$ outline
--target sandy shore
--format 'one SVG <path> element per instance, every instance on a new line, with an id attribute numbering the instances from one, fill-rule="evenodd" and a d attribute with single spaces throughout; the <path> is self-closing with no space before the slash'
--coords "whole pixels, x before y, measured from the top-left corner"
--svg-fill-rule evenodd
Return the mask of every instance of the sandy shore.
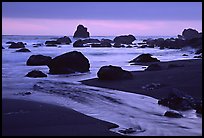
<path id="1" fill-rule="evenodd" d="M 107 88 L 125 91 L 150 96 L 159 99 L 168 96 L 169 93 L 176 90 L 181 91 L 190 95 L 197 98 L 202 98 L 202 59 L 195 59 L 191 60 L 183 60 L 167 62 L 162 62 L 158 63 L 162 68 L 162 70 L 154 71 L 136 71 L 132 72 L 135 78 L 128 80 L 104 81 L 100 80 L 97 78 L 81 81 L 82 83 L 86 85 Z M 152 83 L 157 85 L 158 87 L 152 89 L 148 89 L 148 88 Z M 175 67 L 169 68 L 167 67 L 171 64 Z M 149 65 L 147 64 L 142 64 L 145 65 Z"/>
<path id="2" fill-rule="evenodd" d="M 2 112 L 3 110 L 2 117 L 2 135 L 5 136 L 115 136 L 120 135 L 108 130 L 111 128 L 117 127 L 117 125 L 90 117 L 70 109 L 58 106 L 37 102 L 21 100 L 7 99 L 2 99 Z"/>

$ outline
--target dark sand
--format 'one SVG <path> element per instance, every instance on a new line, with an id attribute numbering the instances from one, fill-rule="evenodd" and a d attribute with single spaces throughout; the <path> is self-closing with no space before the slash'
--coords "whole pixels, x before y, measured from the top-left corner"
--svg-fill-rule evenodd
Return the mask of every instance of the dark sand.
<path id="1" fill-rule="evenodd" d="M 97 78 L 81 81 L 82 83 L 86 85 L 106 88 L 125 91 L 150 96 L 158 99 L 163 98 L 165 98 L 170 92 L 177 91 L 181 91 L 196 98 L 202 98 L 202 59 L 195 59 L 191 60 L 183 60 L 167 62 L 163 62 L 157 63 L 162 66 L 162 70 L 156 71 L 136 71 L 132 72 L 135 78 L 127 80 L 105 81 L 100 80 Z M 160 84 L 160 86 L 156 88 L 151 90 L 142 88 L 142 86 L 145 86 L 152 83 Z M 176 67 L 168 68 L 168 64 L 173 64 L 178 66 Z M 149 65 L 147 64 L 142 64 L 145 65 Z"/>
<path id="2" fill-rule="evenodd" d="M 2 112 L 3 110 L 2 117 L 2 135 L 5 136 L 115 136 L 120 135 L 110 131 L 109 132 L 109 128 L 117 127 L 117 125 L 107 122 L 96 119 L 77 112 L 71 109 L 63 107 L 42 103 L 30 101 L 21 100 L 7 99 L 2 99 Z"/>

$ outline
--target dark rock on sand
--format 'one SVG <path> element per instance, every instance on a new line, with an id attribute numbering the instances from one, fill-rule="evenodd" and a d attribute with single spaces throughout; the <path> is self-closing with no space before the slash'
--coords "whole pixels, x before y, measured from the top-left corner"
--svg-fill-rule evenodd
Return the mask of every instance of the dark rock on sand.
<path id="1" fill-rule="evenodd" d="M 9 47 L 10 48 L 25 48 L 25 46 L 23 42 L 19 42 L 15 43 L 16 42 L 12 43 L 11 44 Z"/>
<path id="2" fill-rule="evenodd" d="M 113 41 L 116 43 L 127 44 L 132 44 L 133 41 L 137 39 L 132 35 L 122 35 L 120 36 L 115 37 Z"/>
<path id="3" fill-rule="evenodd" d="M 50 64 L 48 63 L 50 62 L 52 58 L 50 56 L 38 55 L 33 55 L 31 56 L 30 56 L 26 63 L 26 65 L 31 66 L 38 66 Z"/>
<path id="4" fill-rule="evenodd" d="M 65 37 L 58 38 L 56 42 L 59 44 L 68 44 L 72 43 L 71 39 L 67 36 L 63 36 Z"/>
<path id="5" fill-rule="evenodd" d="M 166 98 L 164 98 L 158 101 L 158 104 L 169 107 L 170 108 L 175 110 L 179 110 L 183 111 L 187 110 L 194 109 L 201 105 L 202 107 L 202 102 L 200 102 L 194 98 L 184 93 L 177 90 L 173 91 L 175 92 L 170 93 L 168 97 Z"/>
<path id="6" fill-rule="evenodd" d="M 5 43 L 7 44 L 11 44 L 16 43 L 12 41 L 8 41 L 8 42 Z"/>
<path id="7" fill-rule="evenodd" d="M 75 32 L 73 37 L 76 38 L 85 38 L 90 37 L 90 35 L 88 31 L 87 32 L 87 28 L 82 25 L 78 25 L 77 28 L 77 30 Z"/>
<path id="8" fill-rule="evenodd" d="M 49 69 L 49 73 L 52 74 L 68 74 L 76 72 L 85 72 L 89 71 L 90 66 L 89 61 L 81 52 L 75 51 L 71 51 L 73 52 L 69 52 L 56 57 L 52 59 L 49 65 L 48 64 Z"/>
<path id="9" fill-rule="evenodd" d="M 182 118 L 183 116 L 181 113 L 173 111 L 166 111 L 164 115 L 165 116 L 172 118 Z"/>
<path id="10" fill-rule="evenodd" d="M 18 52 L 32 52 L 28 49 L 26 48 L 22 48 L 18 50 L 15 51 Z"/>
<path id="11" fill-rule="evenodd" d="M 146 71 L 154 71 L 161 70 L 163 68 L 158 64 L 152 64 L 148 66 L 145 70 Z"/>
<path id="12" fill-rule="evenodd" d="M 159 62 L 161 61 L 156 58 L 151 57 L 152 55 L 148 53 L 146 54 L 142 54 L 137 57 L 134 59 L 128 62 L 131 63 L 135 63 L 139 62 L 143 63 L 152 62 Z"/>
<path id="13" fill-rule="evenodd" d="M 131 72 L 124 70 L 120 67 L 116 66 L 108 65 L 110 66 L 105 66 L 101 67 L 97 73 L 98 78 L 101 80 L 116 80 L 125 79 L 129 79 L 133 78 L 133 74 L 132 76 Z"/>
<path id="14" fill-rule="evenodd" d="M 47 75 L 42 72 L 38 70 L 34 70 L 30 72 L 25 76 L 28 77 L 36 78 L 43 77 L 47 77 Z"/>

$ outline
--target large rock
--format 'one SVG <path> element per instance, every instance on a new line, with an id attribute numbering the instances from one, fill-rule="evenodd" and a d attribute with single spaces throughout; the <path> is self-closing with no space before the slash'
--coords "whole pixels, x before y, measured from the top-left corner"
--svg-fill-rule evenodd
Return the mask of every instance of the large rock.
<path id="1" fill-rule="evenodd" d="M 77 30 L 75 32 L 73 37 L 76 38 L 85 38 L 90 37 L 90 35 L 88 31 L 87 32 L 87 28 L 82 25 L 78 25 L 77 28 Z"/>
<path id="2" fill-rule="evenodd" d="M 12 42 L 14 43 L 10 43 L 12 44 L 8 47 L 11 48 L 25 48 L 25 46 L 23 42 L 16 42 L 18 43 Z"/>
<path id="3" fill-rule="evenodd" d="M 25 76 L 27 77 L 38 78 L 43 77 L 47 77 L 47 75 L 42 72 L 38 70 L 34 70 L 30 72 Z"/>
<path id="4" fill-rule="evenodd" d="M 65 36 L 57 39 L 57 43 L 62 44 L 68 44 L 72 43 L 71 39 L 67 36 Z"/>
<path id="5" fill-rule="evenodd" d="M 134 59 L 128 62 L 131 63 L 135 63 L 140 62 L 141 63 L 154 62 L 159 62 L 161 61 L 156 58 L 150 57 L 153 55 L 149 54 L 142 54 L 140 55 Z"/>
<path id="6" fill-rule="evenodd" d="M 127 44 L 132 44 L 133 41 L 137 39 L 132 35 L 122 35 L 120 36 L 115 37 L 113 41 L 116 43 Z"/>
<path id="7" fill-rule="evenodd" d="M 190 29 L 184 29 L 182 33 L 182 35 L 186 40 L 190 40 L 191 39 L 200 37 L 199 32 L 197 30 L 189 28 Z"/>
<path id="8" fill-rule="evenodd" d="M 52 74 L 68 74 L 76 72 L 85 72 L 89 71 L 90 66 L 89 61 L 81 52 L 75 51 L 71 51 L 73 52 L 69 52 L 56 57 L 52 59 L 49 65 L 48 64 L 49 69 L 49 73 Z"/>
<path id="9" fill-rule="evenodd" d="M 133 78 L 133 74 L 132 76 L 131 72 L 124 70 L 120 67 L 116 66 L 108 65 L 110 66 L 105 66 L 101 67 L 97 73 L 98 78 L 101 80 L 116 80 L 125 79 L 129 79 Z"/>
<path id="10" fill-rule="evenodd" d="M 50 56 L 38 55 L 34 55 L 30 56 L 26 63 L 26 65 L 31 66 L 40 66 L 49 64 L 49 62 L 50 62 L 52 58 Z"/>

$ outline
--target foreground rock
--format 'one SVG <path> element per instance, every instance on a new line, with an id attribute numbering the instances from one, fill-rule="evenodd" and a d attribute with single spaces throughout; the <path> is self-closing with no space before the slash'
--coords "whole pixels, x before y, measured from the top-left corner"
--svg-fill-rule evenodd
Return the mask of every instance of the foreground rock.
<path id="1" fill-rule="evenodd" d="M 133 41 L 137 39 L 132 35 L 122 35 L 120 36 L 115 37 L 113 41 L 116 43 L 125 44 L 132 44 Z"/>
<path id="2" fill-rule="evenodd" d="M 193 109 L 198 110 L 199 113 L 200 107 L 202 108 L 202 101 L 194 98 L 177 90 L 174 91 L 174 92 L 170 94 L 167 98 L 160 99 L 158 102 L 158 104 L 169 107 L 170 108 L 174 110 L 186 111 L 187 110 Z"/>
<path id="3" fill-rule="evenodd" d="M 47 75 L 42 72 L 38 70 L 34 70 L 30 72 L 26 75 L 26 77 L 39 78 L 43 77 L 47 77 Z"/>
<path id="4" fill-rule="evenodd" d="M 26 63 L 26 65 L 31 66 L 40 66 L 49 64 L 49 62 L 50 62 L 52 58 L 50 56 L 38 55 L 34 55 L 30 56 Z"/>
<path id="5" fill-rule="evenodd" d="M 58 43 L 56 44 L 68 44 L 68 45 L 73 42 L 71 40 L 68 36 L 63 36 L 65 37 L 58 38 L 56 42 Z"/>
<path id="6" fill-rule="evenodd" d="M 28 49 L 26 48 L 22 48 L 18 50 L 15 51 L 18 52 L 32 52 Z"/>
<path id="7" fill-rule="evenodd" d="M 131 63 L 137 63 L 137 62 L 141 63 L 154 62 L 159 62 L 161 61 L 156 58 L 150 57 L 153 55 L 149 54 L 142 54 L 140 55 L 134 59 L 128 62 Z"/>
<path id="8" fill-rule="evenodd" d="M 132 76 L 131 72 L 124 70 L 120 67 L 109 65 L 110 66 L 105 66 L 101 67 L 97 73 L 98 78 L 101 80 L 116 80 L 125 79 L 129 79 L 133 78 L 133 74 Z"/>
<path id="9" fill-rule="evenodd" d="M 56 57 L 52 59 L 49 65 L 48 64 L 49 69 L 49 73 L 52 74 L 68 74 L 76 72 L 85 72 L 89 71 L 90 66 L 89 61 L 81 52 L 75 51 L 71 51 L 73 52 L 69 52 Z"/>
<path id="10" fill-rule="evenodd" d="M 10 43 L 12 44 L 8 47 L 11 48 L 25 48 L 25 46 L 23 42 L 16 42 L 18 43 L 12 42 L 14 43 Z"/>
<path id="11" fill-rule="evenodd" d="M 82 25 L 78 25 L 77 28 L 77 30 L 75 32 L 73 37 L 76 38 L 85 38 L 90 37 L 90 35 L 88 31 L 87 32 L 87 28 Z"/>

